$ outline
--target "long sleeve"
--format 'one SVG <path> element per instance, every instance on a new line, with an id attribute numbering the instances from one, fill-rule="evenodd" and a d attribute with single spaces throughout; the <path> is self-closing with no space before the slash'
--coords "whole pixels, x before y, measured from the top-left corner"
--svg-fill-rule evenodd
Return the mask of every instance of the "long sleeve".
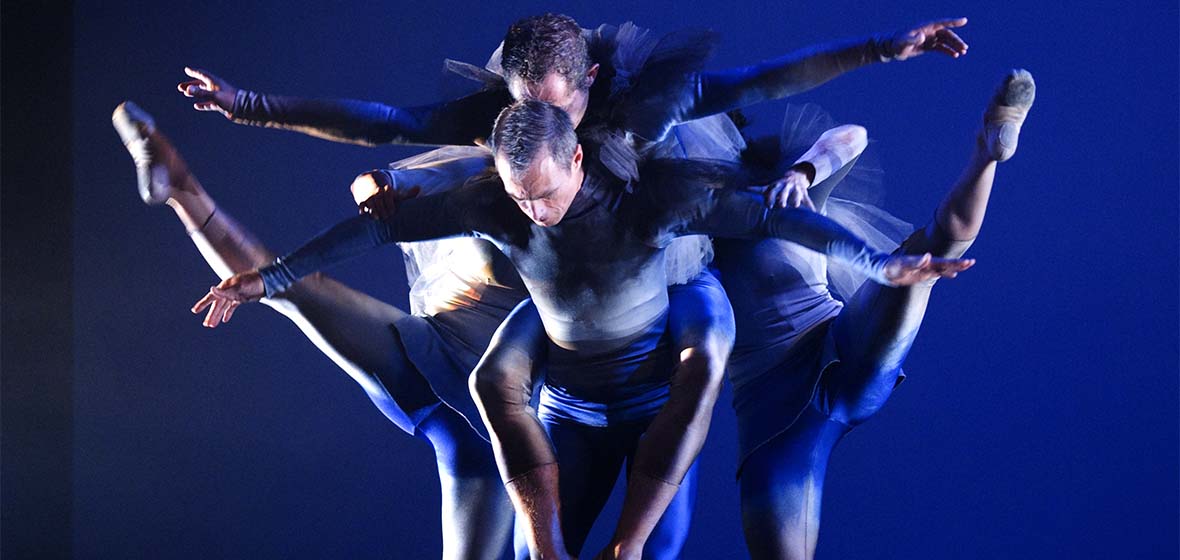
<path id="1" fill-rule="evenodd" d="M 716 237 L 743 239 L 776 238 L 790 241 L 844 262 L 861 271 L 879 283 L 888 284 L 884 276 L 884 267 L 889 255 L 874 250 L 863 240 L 827 217 L 808 210 L 796 208 L 766 208 L 760 196 L 734 189 L 716 190 L 712 206 L 700 218 L 687 224 L 684 233 L 708 234 Z"/>
<path id="2" fill-rule="evenodd" d="M 713 72 L 704 72 L 699 75 L 691 106 L 684 108 L 679 120 L 683 122 L 744 107 L 764 101 L 778 99 L 809 90 L 847 72 L 875 62 L 889 60 L 888 50 L 885 40 L 877 37 L 832 42 L 802 49 L 776 59 L 745 67 Z"/>
<path id="3" fill-rule="evenodd" d="M 494 167 L 494 161 L 490 152 L 487 148 L 475 146 L 448 146 L 432 150 L 394 163 L 388 171 L 394 187 L 398 189 L 408 189 L 416 186 L 420 188 L 423 195 L 430 195 L 455 189 L 461 186 L 470 178 L 488 171 Z"/>
<path id="4" fill-rule="evenodd" d="M 471 189 L 460 190 L 402 201 L 395 215 L 385 220 L 376 220 L 363 216 L 357 216 L 346 220 L 321 233 L 299 248 L 260 270 L 268 298 L 284 291 L 304 276 L 366 253 L 382 245 L 395 242 L 437 239 L 472 233 L 472 208 L 478 208 L 465 196 Z"/>
<path id="5" fill-rule="evenodd" d="M 452 101 L 408 108 L 400 108 L 374 102 L 343 99 L 312 99 L 265 94 L 244 90 L 237 91 L 231 113 L 235 123 L 291 130 L 334 141 L 372 146 L 387 144 L 465 145 L 489 134 L 495 119 L 501 109 L 512 102 L 506 89 L 498 88 L 481 91 Z"/>

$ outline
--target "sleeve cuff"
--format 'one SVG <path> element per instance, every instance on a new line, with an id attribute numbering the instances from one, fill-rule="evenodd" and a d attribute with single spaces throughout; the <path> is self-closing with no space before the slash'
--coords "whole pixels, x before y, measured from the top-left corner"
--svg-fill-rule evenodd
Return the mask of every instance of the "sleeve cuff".
<path id="1" fill-rule="evenodd" d="M 281 256 L 271 264 L 260 269 L 259 273 L 263 281 L 266 297 L 271 298 L 289 289 L 297 280 Z"/>

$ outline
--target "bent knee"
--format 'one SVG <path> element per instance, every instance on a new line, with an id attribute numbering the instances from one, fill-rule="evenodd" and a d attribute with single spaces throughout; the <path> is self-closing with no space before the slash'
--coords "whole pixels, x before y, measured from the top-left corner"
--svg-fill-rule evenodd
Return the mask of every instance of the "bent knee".
<path id="1" fill-rule="evenodd" d="M 974 243 L 974 238 L 963 240 L 955 240 L 935 219 L 924 227 L 918 229 L 902 242 L 897 252 L 901 254 L 918 255 L 929 253 L 938 258 L 961 258 Z"/>
<path id="2" fill-rule="evenodd" d="M 532 395 L 530 377 L 527 370 L 516 367 L 510 363 L 484 358 L 469 377 L 468 382 L 470 393 L 485 414 L 491 415 L 500 412 L 508 412 L 515 408 L 525 409 Z"/>
<path id="3" fill-rule="evenodd" d="M 850 426 L 856 426 L 863 423 L 881 410 L 902 378 L 901 372 L 895 368 L 890 370 L 875 372 L 870 381 L 839 388 L 825 395 L 829 418 L 834 421 Z"/>

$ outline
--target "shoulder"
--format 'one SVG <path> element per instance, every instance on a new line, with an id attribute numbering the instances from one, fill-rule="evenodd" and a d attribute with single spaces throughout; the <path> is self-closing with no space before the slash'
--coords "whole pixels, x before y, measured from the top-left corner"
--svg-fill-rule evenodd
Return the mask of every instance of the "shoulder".
<path id="1" fill-rule="evenodd" d="M 494 169 L 488 169 L 478 174 L 474 175 L 467 180 L 460 190 L 465 193 L 465 197 L 485 203 L 491 203 L 498 200 L 508 200 L 502 181 Z"/>

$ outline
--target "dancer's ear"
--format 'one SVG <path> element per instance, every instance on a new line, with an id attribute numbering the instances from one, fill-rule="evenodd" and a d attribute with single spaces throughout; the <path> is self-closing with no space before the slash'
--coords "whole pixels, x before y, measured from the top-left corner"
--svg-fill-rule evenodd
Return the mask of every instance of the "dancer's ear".
<path id="1" fill-rule="evenodd" d="M 583 149 L 580 143 L 576 145 L 575 150 L 571 164 L 570 171 L 574 172 L 580 169 L 583 161 L 583 155 L 584 157 Z"/>
<path id="2" fill-rule="evenodd" d="M 600 68 L 600 65 L 596 63 L 591 66 L 587 71 L 584 78 L 583 85 L 583 89 L 589 89 L 593 84 L 596 78 Z"/>

